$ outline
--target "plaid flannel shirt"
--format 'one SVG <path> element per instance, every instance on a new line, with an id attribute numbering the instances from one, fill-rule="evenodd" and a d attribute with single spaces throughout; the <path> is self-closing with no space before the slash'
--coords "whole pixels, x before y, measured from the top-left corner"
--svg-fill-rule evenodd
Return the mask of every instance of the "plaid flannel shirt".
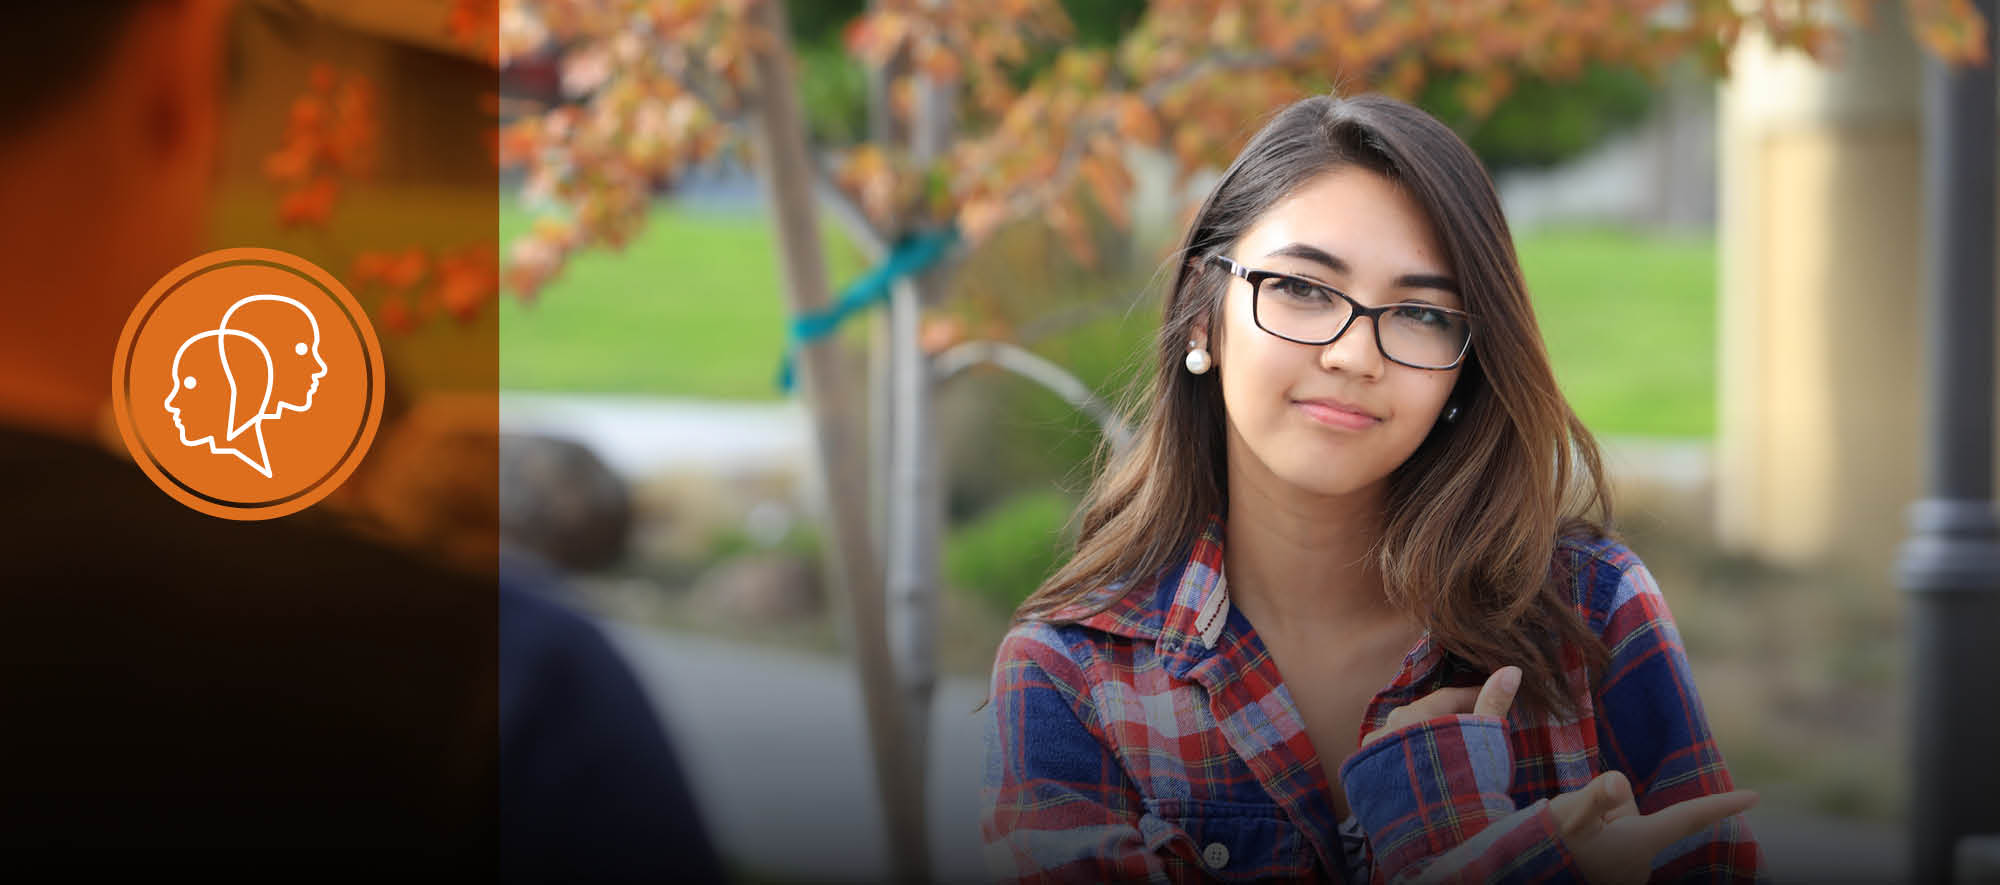
<path id="1" fill-rule="evenodd" d="M 1356 753 L 1361 736 L 1381 726 L 1391 711 L 1441 687 L 1454 660 L 1423 636 L 1390 685 L 1375 695 L 1338 771 L 1352 815 L 1338 822 L 1324 771 L 1273 660 L 1246 619 L 1229 605 L 1222 579 L 1222 527 L 1213 521 L 1182 562 L 1149 586 L 1099 591 L 1117 600 L 1098 613 L 1102 595 L 1013 627 L 1000 645 L 990 695 L 982 830 L 989 869 L 997 879 L 1048 881 L 1300 880 L 1393 882 L 1581 881 L 1574 859 L 1558 837 L 1548 798 L 1582 787 L 1608 768 L 1628 775 L 1641 813 L 1734 788 L 1700 705 L 1681 640 L 1657 584 L 1635 555 L 1614 540 L 1563 540 L 1556 554 L 1573 576 L 1577 609 L 1612 653 L 1609 671 L 1590 675 L 1575 718 L 1530 720 L 1518 709 L 1507 719 L 1462 714 L 1407 725 Z M 1762 878 L 1760 850 L 1740 814 L 1669 847 L 1653 858 L 1653 880 L 1749 881 Z M 1569 672 L 1584 670 L 1580 652 L 1564 649 Z"/>

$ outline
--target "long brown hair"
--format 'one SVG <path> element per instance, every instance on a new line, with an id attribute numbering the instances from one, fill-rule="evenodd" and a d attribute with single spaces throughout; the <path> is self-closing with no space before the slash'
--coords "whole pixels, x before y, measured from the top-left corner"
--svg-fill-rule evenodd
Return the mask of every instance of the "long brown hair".
<path id="1" fill-rule="evenodd" d="M 1227 513 L 1223 398 L 1216 376 L 1181 371 L 1186 345 L 1201 319 L 1217 329 L 1228 277 L 1202 259 L 1231 247 L 1265 211 L 1322 174 L 1348 166 L 1365 168 L 1394 180 L 1428 214 L 1477 327 L 1473 348 L 1450 399 L 1462 409 L 1456 422 L 1441 422 L 1389 479 L 1383 532 L 1376 553 L 1390 603 L 1415 615 L 1442 649 L 1485 673 L 1511 663 L 1524 669 L 1519 705 L 1534 714 L 1574 714 L 1563 647 L 1582 651 L 1582 663 L 1600 674 L 1608 658 L 1602 643 L 1580 619 L 1556 545 L 1565 536 L 1597 537 L 1609 520 L 1609 501 L 1596 442 L 1562 397 L 1551 369 L 1497 196 L 1480 161 L 1449 128 L 1417 108 L 1381 96 L 1318 96 L 1282 108 L 1250 141 L 1205 198 L 1175 258 L 1179 266 L 1154 344 L 1151 371 L 1135 404 L 1142 410 L 1133 444 L 1105 465 L 1080 512 L 1075 554 L 1020 605 L 1016 619 L 1041 618 L 1087 598 L 1097 610 L 1118 598 L 1105 588 L 1140 586 L 1176 562 L 1214 516 Z"/>

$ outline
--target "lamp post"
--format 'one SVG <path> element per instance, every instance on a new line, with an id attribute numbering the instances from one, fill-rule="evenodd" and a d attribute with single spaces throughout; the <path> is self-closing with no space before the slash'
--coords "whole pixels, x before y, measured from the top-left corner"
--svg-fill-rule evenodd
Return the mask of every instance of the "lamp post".
<path id="1" fill-rule="evenodd" d="M 2000 656 L 1990 651 L 2000 631 L 2000 523 L 1994 507 L 1995 309 L 1996 92 L 1993 66 L 1957 66 L 1932 58 L 1925 61 L 1923 95 L 1926 403 L 1924 496 L 1910 511 L 1910 530 L 1897 566 L 1899 582 L 1910 597 L 1908 636 L 1913 724 L 1911 746 L 1910 882 L 1950 882 L 1956 845 L 1966 836 L 2000 833 L 2000 806 L 1990 795 L 2000 784 Z M 1995 22 L 1995 0 L 1976 0 L 1987 23 Z"/>

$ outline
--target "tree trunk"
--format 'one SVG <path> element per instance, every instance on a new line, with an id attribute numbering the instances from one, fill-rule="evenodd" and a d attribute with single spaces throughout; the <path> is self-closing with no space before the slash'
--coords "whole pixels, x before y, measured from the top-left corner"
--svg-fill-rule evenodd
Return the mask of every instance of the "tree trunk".
<path id="1" fill-rule="evenodd" d="M 931 417 L 932 382 L 926 356 L 919 347 L 922 292 L 917 282 L 906 279 L 894 283 L 889 317 L 893 427 L 886 499 L 888 522 L 886 570 L 889 634 L 902 714 L 905 718 L 915 795 L 925 796 L 931 699 L 935 684 L 934 647 L 942 506 L 936 465 L 939 461 Z M 895 852 L 928 859 L 927 834 L 917 831 L 911 840 L 891 846 Z"/>
<path id="2" fill-rule="evenodd" d="M 872 314 L 869 359 L 869 458 L 870 516 L 878 555 L 885 563 L 888 555 L 890 473 L 894 452 L 893 432 L 895 388 L 891 310 Z M 876 145 L 891 145 L 897 142 L 899 130 L 891 106 L 890 86 L 907 57 L 907 52 L 900 52 L 883 66 L 868 70 L 868 110 L 869 140 Z M 879 11 L 881 0 L 871 0 L 871 10 Z M 872 260 L 886 259 L 886 252 Z"/>
<path id="3" fill-rule="evenodd" d="M 897 847 L 924 843 L 921 780 L 912 776 L 914 762 L 886 634 L 883 583 L 868 525 L 867 460 L 851 393 L 832 339 L 803 346 L 796 362 L 800 393 L 810 412 L 817 445 L 817 466 L 825 496 L 833 582 L 846 593 L 879 794 L 884 808 L 893 878 L 903 882 L 924 881 L 929 871 L 922 855 L 912 856 Z M 795 316 L 824 309 L 828 302 L 826 271 L 818 230 L 812 172 L 795 83 L 793 59 L 782 2 L 769 0 L 756 4 L 757 22 L 773 42 L 772 51 L 756 54 L 757 94 L 753 142 L 779 247 L 789 310 Z"/>
<path id="4" fill-rule="evenodd" d="M 939 445 L 932 419 L 935 385 L 928 355 L 920 347 L 922 311 L 943 274 L 932 273 L 894 283 L 889 312 L 889 386 L 893 394 L 888 438 L 891 442 L 886 500 L 889 532 L 885 549 L 890 645 L 915 769 L 917 795 L 923 798 L 928 764 L 928 737 L 936 678 L 935 645 L 940 587 L 940 553 L 943 540 L 944 496 Z M 921 75 L 916 80 L 918 104 L 909 134 L 912 157 L 920 169 L 940 156 L 948 142 L 952 125 L 954 88 Z M 916 840 L 896 846 L 898 851 L 928 858 L 926 835 L 918 831 Z"/>

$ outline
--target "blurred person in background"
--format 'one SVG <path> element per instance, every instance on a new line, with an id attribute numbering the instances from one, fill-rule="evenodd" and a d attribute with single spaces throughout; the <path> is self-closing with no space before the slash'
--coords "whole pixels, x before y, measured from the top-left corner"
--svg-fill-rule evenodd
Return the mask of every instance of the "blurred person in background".
<path id="1" fill-rule="evenodd" d="M 628 666 L 595 626 L 546 594 L 560 583 L 534 563 L 503 556 L 500 615 L 501 669 L 501 874 L 506 882 L 613 881 L 723 882 L 722 867 L 690 799 L 691 793 L 653 710 Z"/>
<path id="2" fill-rule="evenodd" d="M 657 878 L 669 871 L 714 879 L 717 870 L 658 722 L 631 677 L 590 624 L 534 596 L 548 581 L 528 574 L 474 575 L 346 534 L 308 512 L 265 522 L 226 522 L 188 509 L 154 488 L 116 444 L 108 412 L 113 351 L 129 311 L 159 276 L 202 251 L 227 93 L 231 4 L 215 0 L 93 0 L 10 7 L 10 45 L 0 67 L 0 459 L 0 721 L 0 877 L 25 881 L 141 875 L 308 879 L 379 875 L 490 879 L 502 861 L 511 880 Z"/>
<path id="3" fill-rule="evenodd" d="M 1736 790 L 1707 724 L 1672 616 L 1645 565 L 1613 536 L 1597 447 L 1556 386 L 1494 188 L 1476 157 L 1446 125 L 1401 101 L 1312 97 L 1278 110 L 1219 179 L 1191 223 L 1154 351 L 1139 436 L 1099 478 L 1083 511 L 1075 556 L 1023 603 L 999 650 L 991 688 L 984 834 L 992 873 L 1004 880 L 1137 880 L 1541 881 L 1755 880 L 1762 855 L 1740 814 L 1757 796 Z"/>

